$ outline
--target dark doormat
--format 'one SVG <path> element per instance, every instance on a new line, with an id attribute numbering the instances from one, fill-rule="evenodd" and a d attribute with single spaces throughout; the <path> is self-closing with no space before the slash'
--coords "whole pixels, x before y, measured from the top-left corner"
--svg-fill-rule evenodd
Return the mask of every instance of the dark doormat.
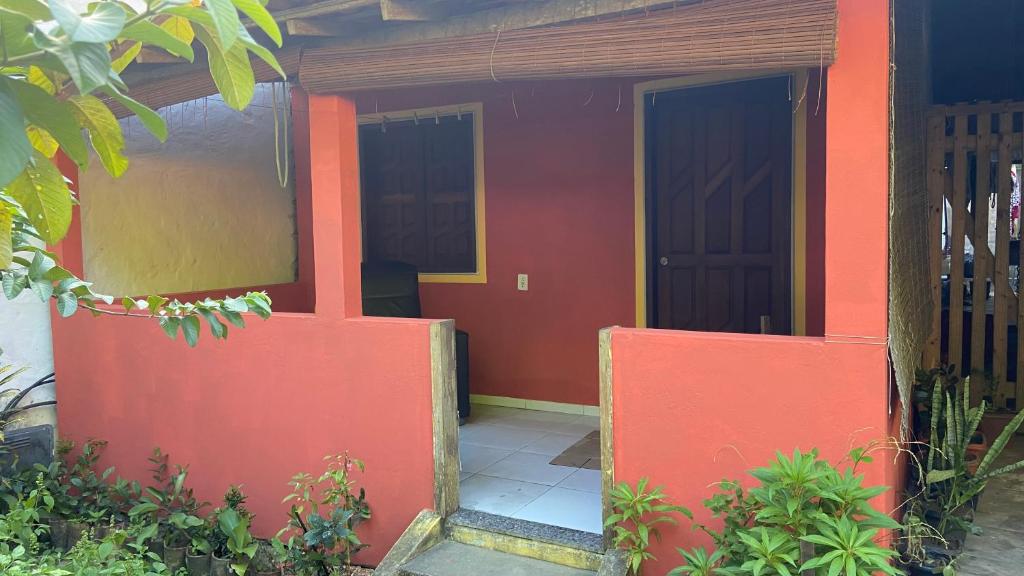
<path id="1" fill-rule="evenodd" d="M 550 464 L 555 465 L 597 470 L 601 470 L 601 456 L 600 431 L 594 431 L 573 445 L 568 448 L 550 462 Z"/>

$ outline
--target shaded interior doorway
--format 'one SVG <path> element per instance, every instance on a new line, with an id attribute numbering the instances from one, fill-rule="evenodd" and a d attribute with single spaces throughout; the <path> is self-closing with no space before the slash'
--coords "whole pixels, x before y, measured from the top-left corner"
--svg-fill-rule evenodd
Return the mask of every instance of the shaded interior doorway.
<path id="1" fill-rule="evenodd" d="M 648 322 L 651 327 L 704 331 L 791 334 L 792 113 L 789 76 L 681 89 L 647 95 L 645 103 L 649 293 Z"/>

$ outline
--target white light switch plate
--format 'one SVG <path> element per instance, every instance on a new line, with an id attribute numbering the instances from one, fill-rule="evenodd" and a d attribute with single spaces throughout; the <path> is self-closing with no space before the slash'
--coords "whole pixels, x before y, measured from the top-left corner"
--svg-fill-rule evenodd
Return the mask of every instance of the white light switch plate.
<path id="1" fill-rule="evenodd" d="M 528 291 L 529 288 L 528 283 L 528 274 L 518 274 L 517 281 L 517 289 L 520 291 Z"/>

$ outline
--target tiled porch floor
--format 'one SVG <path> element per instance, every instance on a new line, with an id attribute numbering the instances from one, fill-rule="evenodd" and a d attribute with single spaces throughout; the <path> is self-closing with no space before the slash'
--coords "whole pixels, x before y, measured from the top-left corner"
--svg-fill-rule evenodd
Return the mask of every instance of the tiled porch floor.
<path id="1" fill-rule="evenodd" d="M 968 537 L 963 555 L 960 559 L 957 574 L 961 576 L 1006 576 L 1024 573 L 1024 470 L 991 479 L 979 503 L 975 522 L 982 532 Z M 1024 436 L 1015 436 L 1000 456 L 995 467 L 1011 464 L 1024 459 Z"/>
<path id="2" fill-rule="evenodd" d="M 569 447 L 600 427 L 597 417 L 478 405 L 474 405 L 471 418 L 460 430 L 460 451 L 462 468 L 460 478 L 460 501 L 463 508 L 596 533 L 601 533 L 600 471 L 553 465 L 549 462 Z"/>

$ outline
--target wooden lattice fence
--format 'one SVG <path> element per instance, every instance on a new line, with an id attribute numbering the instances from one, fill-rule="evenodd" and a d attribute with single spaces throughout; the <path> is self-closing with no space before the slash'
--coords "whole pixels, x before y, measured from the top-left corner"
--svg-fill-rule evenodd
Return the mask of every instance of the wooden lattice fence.
<path id="1" fill-rule="evenodd" d="M 1015 186 L 1011 170 L 1019 170 L 1024 146 L 1024 101 L 932 107 L 928 120 L 927 174 L 929 202 L 930 271 L 932 299 L 936 304 L 932 314 L 930 335 L 924 351 L 924 366 L 933 366 L 943 362 L 957 365 L 963 375 L 973 375 L 975 393 L 991 395 L 997 402 L 1008 401 L 1011 408 L 1024 393 L 1024 338 L 1018 337 L 1017 327 L 1024 325 L 1024 309 L 1018 271 L 1022 253 L 1018 230 L 1011 230 L 1011 209 Z"/>

